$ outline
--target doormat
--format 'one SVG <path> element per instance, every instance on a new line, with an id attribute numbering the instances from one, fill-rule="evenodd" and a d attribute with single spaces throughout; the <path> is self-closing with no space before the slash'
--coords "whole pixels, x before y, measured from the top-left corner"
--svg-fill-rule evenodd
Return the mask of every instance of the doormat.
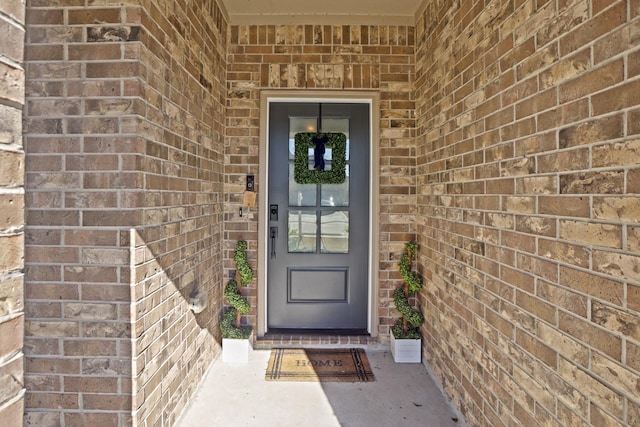
<path id="1" fill-rule="evenodd" d="M 269 360 L 265 377 L 269 381 L 297 381 L 320 382 L 370 382 L 375 380 L 365 352 L 363 348 L 337 349 L 291 349 L 280 348 L 272 350 Z"/>

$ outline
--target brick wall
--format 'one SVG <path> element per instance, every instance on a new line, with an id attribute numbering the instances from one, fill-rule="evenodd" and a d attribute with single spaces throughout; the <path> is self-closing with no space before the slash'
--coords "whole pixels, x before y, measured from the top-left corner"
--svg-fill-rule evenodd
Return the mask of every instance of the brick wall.
<path id="1" fill-rule="evenodd" d="M 25 244 L 25 345 L 26 425 L 172 425 L 216 352 L 223 267 L 232 268 L 231 251 L 240 237 L 257 250 L 257 207 L 239 217 L 245 174 L 258 176 L 260 101 L 261 89 L 367 90 L 380 92 L 380 180 L 379 331 L 383 342 L 396 315 L 390 307 L 390 293 L 399 283 L 394 259 L 407 240 L 418 234 L 421 245 L 419 264 L 427 285 L 419 300 L 428 318 L 424 328 L 426 357 L 472 425 L 607 425 L 640 423 L 640 405 L 634 380 L 640 371 L 640 277 L 637 270 L 640 237 L 638 191 L 639 78 L 637 33 L 639 1 L 463 1 L 427 0 L 415 27 L 342 25 L 233 26 L 229 29 L 214 1 L 129 1 L 86 3 L 30 0 L 27 17 L 25 134 L 27 205 Z M 1 131 L 0 176 L 15 178 L 0 184 L 0 202 L 12 225 L 0 227 L 2 246 L 16 261 L 0 268 L 0 293 L 14 303 L 0 305 L 0 329 L 21 330 L 21 206 L 20 149 L 20 43 L 1 44 L 0 66 L 10 92 L 0 94 Z M 0 368 L 21 377 L 20 342 L 0 342 Z M 20 1 L 12 1 L 0 7 L 0 28 L 20 38 Z M 1 415 L 13 416 L 22 412 L 19 384 L 0 398 Z M 186 301 L 195 291 L 207 294 L 209 303 L 203 314 L 192 315 Z M 224 54 L 230 34 L 228 64 Z M 249 289 L 255 307 L 257 291 Z M 255 314 L 244 320 L 255 325 Z"/>
<path id="2" fill-rule="evenodd" d="M 11 0 L 0 3 L 0 267 L 0 418 L 5 426 L 21 426 L 24 403 L 23 354 L 24 304 L 23 300 L 24 254 L 24 157 L 22 138 L 22 107 L 24 103 L 24 76 L 23 59 L 24 37 L 24 3 L 19 0 Z"/>
<path id="3" fill-rule="evenodd" d="M 640 400 L 636 381 L 640 372 L 640 239 L 639 171 L 640 63 L 638 36 L 640 1 L 453 1 L 429 0 L 416 25 L 418 234 L 421 242 L 420 271 L 429 279 L 421 300 L 427 319 L 425 329 L 427 359 L 472 425 L 496 426 L 517 425 L 640 425 Z"/>
<path id="4" fill-rule="evenodd" d="M 99 3 L 88 7 L 82 2 L 55 2 L 32 0 L 27 13 L 27 92 L 25 144 L 27 154 L 26 313 L 26 424 L 31 425 L 172 425 L 217 350 L 214 341 L 220 307 L 223 116 L 226 24 L 214 2 L 150 1 L 142 8 L 137 0 Z M 206 311 L 196 316 L 188 309 L 188 297 L 196 290 L 211 298 Z"/>
<path id="5" fill-rule="evenodd" d="M 380 253 L 379 264 L 380 288 L 379 311 L 381 340 L 388 340 L 389 328 L 397 316 L 390 307 L 391 294 L 399 282 L 393 257 L 401 252 L 404 244 L 414 233 L 413 217 L 415 202 L 415 157 L 413 80 L 414 76 L 414 28 L 404 26 L 329 25 L 237 25 L 231 27 L 228 75 L 227 141 L 225 165 L 225 267 L 233 268 L 231 251 L 239 238 L 249 241 L 249 258 L 255 260 L 257 245 L 257 208 L 245 209 L 242 217 L 237 213 L 242 205 L 245 175 L 254 174 L 258 178 L 259 154 L 260 90 L 265 89 L 292 89 L 357 90 L 376 91 L 380 93 L 380 135 L 375 135 L 380 145 L 380 164 L 371 166 L 380 168 L 380 236 Z M 246 290 L 255 308 L 257 291 L 254 287 Z M 244 320 L 256 326 L 255 311 Z M 256 182 L 257 191 L 263 190 L 260 182 Z"/>
<path id="6" fill-rule="evenodd" d="M 136 36 L 139 26 L 125 25 L 136 21 L 137 9 L 128 7 L 78 8 L 71 3 L 31 1 L 27 9 L 25 143 L 27 158 L 27 220 L 25 264 L 26 312 L 26 393 L 25 425 L 96 425 L 115 426 L 126 423 L 131 413 L 131 304 L 128 229 L 137 223 L 138 213 L 130 201 L 129 188 L 141 181 L 135 163 L 145 147 L 135 136 L 136 115 L 141 108 L 137 75 L 129 71 L 138 68 Z"/>
<path id="7" fill-rule="evenodd" d="M 132 237 L 134 272 L 132 279 L 134 297 L 134 394 L 135 426 L 173 426 L 219 349 L 220 335 L 218 321 L 222 306 L 222 272 L 224 117 L 227 23 L 214 0 L 197 2 L 181 0 L 177 1 L 152 1 L 149 7 L 141 11 L 141 62 L 145 69 L 141 90 L 144 94 L 145 108 L 138 135 L 145 141 L 145 154 L 141 168 L 144 189 L 137 202 L 141 208 L 141 223 Z M 208 302 L 205 311 L 196 315 L 188 309 L 189 297 L 195 293 L 203 294 Z"/>

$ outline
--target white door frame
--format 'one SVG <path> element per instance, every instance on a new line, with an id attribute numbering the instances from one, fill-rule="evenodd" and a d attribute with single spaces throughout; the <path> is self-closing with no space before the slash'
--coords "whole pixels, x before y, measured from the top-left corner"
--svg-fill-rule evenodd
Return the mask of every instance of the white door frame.
<path id="1" fill-rule="evenodd" d="M 320 102 L 341 103 L 365 103 L 370 105 L 370 163 L 369 186 L 370 191 L 369 206 L 369 279 L 368 292 L 369 296 L 368 309 L 368 332 L 373 337 L 377 337 L 379 324 L 378 309 L 378 300 L 379 278 L 378 270 L 379 224 L 379 127 L 380 96 L 377 92 L 355 91 L 330 91 L 266 90 L 261 92 L 260 107 L 259 189 L 258 196 L 258 250 L 257 281 L 257 337 L 263 337 L 267 331 L 267 294 L 266 290 L 268 241 L 268 186 L 269 114 L 269 103 L 274 102 L 303 102 L 316 103 Z"/>

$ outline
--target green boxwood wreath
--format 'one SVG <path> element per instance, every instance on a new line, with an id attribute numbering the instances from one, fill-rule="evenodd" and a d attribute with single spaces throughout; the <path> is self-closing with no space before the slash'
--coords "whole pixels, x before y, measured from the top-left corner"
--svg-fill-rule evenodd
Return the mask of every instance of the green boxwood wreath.
<path id="1" fill-rule="evenodd" d="M 342 133 L 296 133 L 295 138 L 294 169 L 294 179 L 297 184 L 340 184 L 344 182 L 346 178 L 346 136 Z M 325 146 L 332 149 L 331 170 L 321 170 L 309 169 L 309 161 L 308 152 L 309 148 L 314 148 L 313 137 L 320 136 L 327 135 L 328 140 Z"/>

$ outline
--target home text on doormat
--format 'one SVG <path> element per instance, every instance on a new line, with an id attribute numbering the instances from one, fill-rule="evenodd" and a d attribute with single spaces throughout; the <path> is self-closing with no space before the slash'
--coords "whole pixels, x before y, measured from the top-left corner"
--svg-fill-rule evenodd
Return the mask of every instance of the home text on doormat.
<path id="1" fill-rule="evenodd" d="M 375 380 L 364 349 L 360 348 L 336 349 L 288 349 L 281 348 L 272 350 L 268 364 L 265 379 L 271 381 L 295 381 L 328 382 L 370 382 Z"/>

